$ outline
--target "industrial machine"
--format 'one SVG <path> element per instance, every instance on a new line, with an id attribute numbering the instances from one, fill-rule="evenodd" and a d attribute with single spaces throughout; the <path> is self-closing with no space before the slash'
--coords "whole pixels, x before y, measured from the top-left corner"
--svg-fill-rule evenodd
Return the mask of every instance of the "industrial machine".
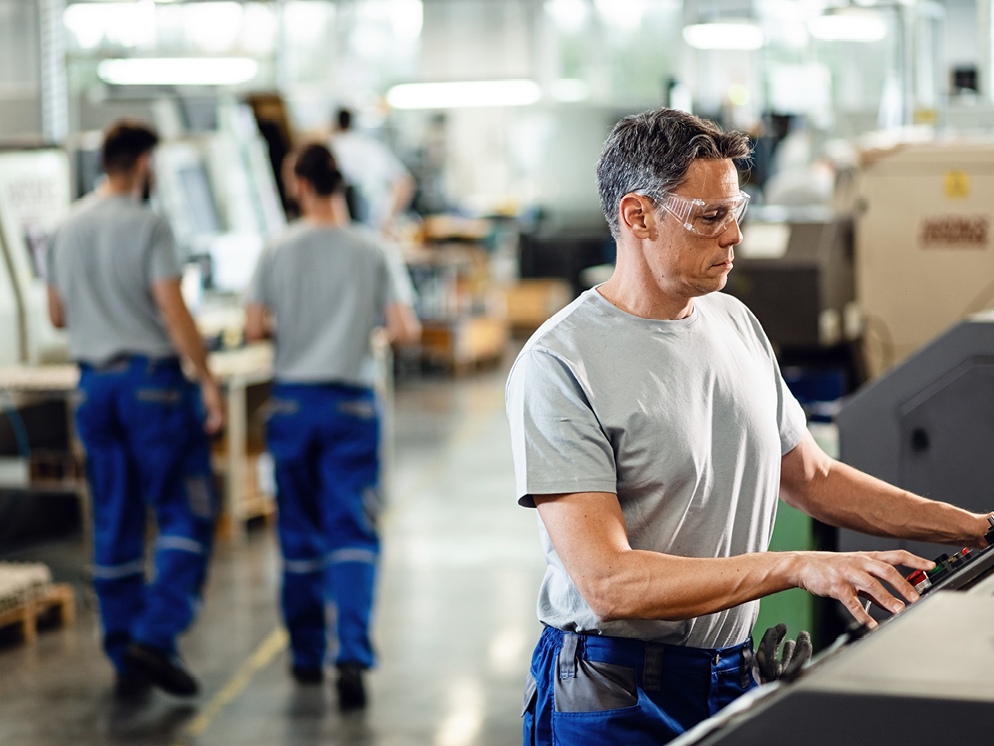
<path id="1" fill-rule="evenodd" d="M 841 460 L 867 473 L 915 493 L 981 513 L 994 510 L 994 459 L 990 458 L 994 451 L 994 312 L 984 312 L 959 323 L 907 359 L 859 391 L 837 414 Z M 878 538 L 846 530 L 839 531 L 838 549 L 844 551 L 902 548 L 924 557 L 934 556 L 944 550 L 938 545 Z"/>
<path id="2" fill-rule="evenodd" d="M 898 743 L 907 746 L 938 746 L 981 740 L 994 705 L 994 648 L 990 643 L 989 625 L 994 609 L 994 547 L 940 556 L 935 569 L 912 579 L 924 597 L 898 615 L 884 620 L 874 629 L 854 627 L 828 649 L 813 659 L 794 680 L 759 687 L 677 740 L 671 746 L 838 746 L 875 746 Z M 928 641 L 941 639 L 941 646 L 929 648 Z M 994 527 L 987 540 L 994 543 Z"/>
<path id="3" fill-rule="evenodd" d="M 854 297 L 852 227 L 851 219 L 834 216 L 829 209 L 767 207 L 754 209 L 743 229 L 743 243 L 736 248 L 735 266 L 729 276 L 725 291 L 741 300 L 757 317 L 771 341 L 781 349 L 831 347 L 859 335 L 859 328 L 852 321 Z"/>
<path id="4" fill-rule="evenodd" d="M 45 268 L 45 254 L 49 237 L 70 209 L 70 174 L 68 156 L 62 149 L 47 148 L 43 149 L 0 152 L 0 366 L 24 363 L 33 364 L 65 361 L 67 353 L 66 335 L 51 325 L 48 314 Z"/>
<path id="5" fill-rule="evenodd" d="M 863 342 L 871 378 L 895 365 L 954 323 L 994 304 L 994 251 L 991 229 L 994 213 L 994 141 L 906 144 L 890 151 L 866 153 L 856 184 L 856 297 L 867 324 Z"/>
<path id="6" fill-rule="evenodd" d="M 207 290 L 236 293 L 244 289 L 254 269 L 256 259 L 265 242 L 281 232 L 286 223 L 266 145 L 259 132 L 250 107 L 233 102 L 217 103 L 216 129 L 197 132 L 185 131 L 163 143 L 156 151 L 156 198 L 173 227 L 177 242 L 188 260 L 203 260 L 205 265 L 205 286 Z M 181 127 L 161 120 L 158 127 L 166 133 Z M 169 120 L 170 107 L 161 106 L 159 119 Z"/>

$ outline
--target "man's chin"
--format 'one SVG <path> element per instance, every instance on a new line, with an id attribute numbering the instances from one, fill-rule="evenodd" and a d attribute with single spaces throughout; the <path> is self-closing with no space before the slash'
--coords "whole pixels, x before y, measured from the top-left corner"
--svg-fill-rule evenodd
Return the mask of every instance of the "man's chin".
<path id="1" fill-rule="evenodd" d="M 699 285 L 699 289 L 705 293 L 710 293 L 720 291 L 725 287 L 730 269 L 719 272 L 709 277 L 701 278 Z"/>

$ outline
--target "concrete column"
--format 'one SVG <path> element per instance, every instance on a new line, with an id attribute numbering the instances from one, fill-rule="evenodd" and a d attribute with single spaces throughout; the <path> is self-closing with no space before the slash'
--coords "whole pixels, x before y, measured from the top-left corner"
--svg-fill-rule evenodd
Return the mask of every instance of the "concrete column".
<path id="1" fill-rule="evenodd" d="M 68 136 L 68 103 L 65 32 L 63 18 L 65 7 L 65 0 L 38 0 L 39 13 L 42 132 L 46 141 L 62 144 Z"/>

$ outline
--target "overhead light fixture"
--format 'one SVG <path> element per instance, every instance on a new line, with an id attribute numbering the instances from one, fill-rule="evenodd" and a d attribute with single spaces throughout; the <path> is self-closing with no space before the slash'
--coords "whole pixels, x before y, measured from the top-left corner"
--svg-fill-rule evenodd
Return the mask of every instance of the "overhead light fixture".
<path id="1" fill-rule="evenodd" d="M 244 83 L 254 78 L 258 70 L 258 64 L 250 58 L 150 58 L 108 59 L 99 63 L 97 71 L 98 77 L 105 82 L 115 85 L 158 85 L 181 86 L 212 85 L 220 86 Z"/>
<path id="2" fill-rule="evenodd" d="M 760 49 L 763 45 L 764 41 L 763 35 L 759 27 L 751 21 L 725 21 L 721 22 L 705 23 L 686 26 L 683 30 L 683 37 L 686 43 L 692 47 L 704 50 L 732 50 L 751 51 Z"/>
<path id="3" fill-rule="evenodd" d="M 871 42 L 883 40 L 887 33 L 887 25 L 885 19 L 878 13 L 871 11 L 859 9 L 841 9 L 834 12 L 809 20 L 808 25 L 809 33 L 814 37 L 822 40 L 864 42 Z"/>
<path id="4" fill-rule="evenodd" d="M 491 81 L 403 84 L 392 87 L 387 94 L 387 102 L 395 109 L 440 109 L 470 107 L 517 106 L 535 104 L 541 97 L 541 88 L 532 80 L 501 80 Z"/>

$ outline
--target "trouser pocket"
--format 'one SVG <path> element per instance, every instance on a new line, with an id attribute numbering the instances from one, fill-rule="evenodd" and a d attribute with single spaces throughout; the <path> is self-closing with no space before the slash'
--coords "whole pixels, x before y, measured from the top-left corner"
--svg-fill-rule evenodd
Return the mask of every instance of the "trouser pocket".
<path id="1" fill-rule="evenodd" d="M 526 679 L 524 693 L 522 702 L 523 736 L 523 742 L 524 746 L 535 746 L 536 742 L 535 733 L 535 727 L 537 696 L 537 681 L 529 670 Z"/>
<path id="2" fill-rule="evenodd" d="M 577 655 L 578 635 L 566 632 L 563 638 L 563 644 L 559 654 L 554 681 L 554 710 L 552 714 L 552 739 L 554 744 L 580 746 L 609 743 L 623 743 L 627 746 L 640 746 L 658 743 L 655 725 L 649 721 L 640 704 L 636 669 L 629 667 L 600 661 L 583 659 Z"/>

